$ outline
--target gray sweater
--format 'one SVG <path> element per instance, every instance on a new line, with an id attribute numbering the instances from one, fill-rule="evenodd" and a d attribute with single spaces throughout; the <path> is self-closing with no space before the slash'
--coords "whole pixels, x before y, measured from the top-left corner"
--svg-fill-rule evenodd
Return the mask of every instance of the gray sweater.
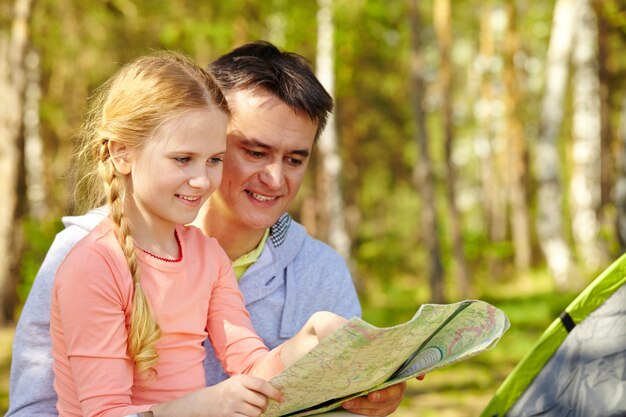
<path id="1" fill-rule="evenodd" d="M 267 242 L 259 258 L 245 273 L 240 280 L 240 286 L 254 326 L 269 348 L 273 348 L 295 334 L 315 311 L 326 310 L 335 312 L 347 318 L 361 315 L 361 310 L 349 271 L 343 258 L 327 245 L 309 236 L 301 225 L 285 214 L 271 229 Z M 106 213 L 105 209 L 96 209 L 86 215 L 62 218 L 66 228 L 58 233 L 38 273 L 17 325 L 13 347 L 10 382 L 10 406 L 6 417 L 57 416 L 56 397 L 53 387 L 51 344 L 49 332 L 51 290 L 56 270 L 73 245 L 97 225 Z M 219 362 L 215 357 L 209 343 L 205 343 L 207 350 L 205 365 L 207 385 L 212 385 L 226 378 Z"/>

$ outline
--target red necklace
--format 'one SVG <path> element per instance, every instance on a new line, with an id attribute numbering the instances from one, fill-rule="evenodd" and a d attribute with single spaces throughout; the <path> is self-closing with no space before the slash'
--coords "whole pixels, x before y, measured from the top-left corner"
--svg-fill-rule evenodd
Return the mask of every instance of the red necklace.
<path id="1" fill-rule="evenodd" d="M 183 257 L 182 247 L 177 233 L 175 230 L 175 236 L 180 256 L 176 259 L 172 259 L 161 257 L 150 252 L 144 249 L 140 248 L 142 251 L 148 255 L 161 261 L 172 263 L 178 262 L 182 261 Z"/>

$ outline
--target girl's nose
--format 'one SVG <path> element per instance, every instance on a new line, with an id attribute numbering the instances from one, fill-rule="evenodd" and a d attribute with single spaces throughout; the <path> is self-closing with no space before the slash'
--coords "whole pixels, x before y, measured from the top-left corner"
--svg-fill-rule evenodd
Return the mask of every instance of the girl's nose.
<path id="1" fill-rule="evenodd" d="M 211 179 L 206 169 L 204 169 L 194 175 L 190 178 L 189 183 L 192 187 L 204 190 L 211 188 Z"/>

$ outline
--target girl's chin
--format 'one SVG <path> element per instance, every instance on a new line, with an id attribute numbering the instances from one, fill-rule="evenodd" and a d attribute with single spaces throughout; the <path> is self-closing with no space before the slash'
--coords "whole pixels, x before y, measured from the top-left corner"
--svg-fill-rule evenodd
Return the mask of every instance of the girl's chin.
<path id="1" fill-rule="evenodd" d="M 196 211 L 197 212 L 183 215 L 178 215 L 175 220 L 175 223 L 178 224 L 187 225 L 192 223 L 196 219 L 198 212 Z"/>

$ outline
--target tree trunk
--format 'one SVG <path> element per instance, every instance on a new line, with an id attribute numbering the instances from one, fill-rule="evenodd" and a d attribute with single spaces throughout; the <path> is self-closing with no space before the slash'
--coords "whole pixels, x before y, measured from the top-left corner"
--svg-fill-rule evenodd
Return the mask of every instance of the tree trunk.
<path id="1" fill-rule="evenodd" d="M 25 164 L 26 192 L 28 203 L 28 213 L 35 219 L 42 220 L 48 212 L 48 206 L 46 201 L 47 193 L 45 178 L 44 146 L 39 127 L 39 105 L 41 93 L 40 80 L 40 58 L 37 52 L 32 49 L 27 53 L 25 60 L 27 75 L 24 103 L 24 153 L 27 164 Z"/>
<path id="2" fill-rule="evenodd" d="M 595 272 L 606 260 L 599 241 L 599 233 L 600 227 L 597 215 L 600 204 L 600 174 L 601 160 L 600 156 L 601 140 L 600 90 L 599 86 L 597 52 L 597 22 L 589 0 L 577 0 L 575 32 L 573 55 L 574 72 L 573 77 L 573 132 L 571 182 L 570 186 L 573 233 L 580 259 L 589 272 Z"/>
<path id="3" fill-rule="evenodd" d="M 494 79 L 500 75 L 494 74 L 497 70 L 493 64 L 496 60 L 496 50 L 494 31 L 492 26 L 493 8 L 489 6 L 484 6 L 481 11 L 480 31 L 479 62 L 478 66 L 480 73 L 480 97 L 476 104 L 476 111 L 478 124 L 477 143 L 478 156 L 481 162 L 481 181 L 485 218 L 485 225 L 492 243 L 501 243 L 506 239 L 507 221 L 505 189 L 502 155 L 504 147 L 501 143 L 501 132 L 497 128 L 501 123 L 501 119 L 497 114 L 498 98 L 494 92 Z M 498 277 L 502 275 L 504 261 L 498 257 L 489 256 L 489 277 Z"/>
<path id="4" fill-rule="evenodd" d="M 15 291 L 18 277 L 15 272 L 19 264 L 18 259 L 21 251 L 20 238 L 21 227 L 16 218 L 18 199 L 17 190 L 21 157 L 20 141 L 24 112 L 24 92 L 26 81 L 24 58 L 29 38 L 29 20 L 31 5 L 31 0 L 16 0 L 10 33 L 0 33 L 0 97 L 2 97 L 3 109 L 0 113 L 0 193 L 3 201 L 0 207 L 0 273 L 0 324 L 13 321 L 16 304 L 16 296 Z"/>
<path id="5" fill-rule="evenodd" d="M 461 217 L 457 206 L 456 189 L 456 170 L 452 158 L 453 145 L 454 139 L 452 113 L 452 66 L 450 57 L 451 49 L 451 13 L 450 0 L 436 0 L 434 6 L 434 21 L 440 53 L 439 74 L 443 128 L 445 139 L 445 160 L 447 176 L 446 181 L 446 194 L 450 217 L 450 227 L 453 249 L 453 255 L 457 269 L 456 273 L 458 285 L 458 292 L 461 298 L 468 298 L 470 293 L 470 286 L 466 260 L 463 246 L 462 225 Z"/>
<path id="6" fill-rule="evenodd" d="M 319 154 L 321 158 L 323 180 L 321 184 L 321 192 L 320 196 L 324 202 L 323 206 L 328 220 L 326 234 L 329 244 L 335 248 L 345 259 L 349 261 L 351 242 L 347 232 L 344 215 L 344 207 L 341 186 L 341 174 L 342 162 L 337 150 L 337 132 L 334 115 L 331 113 L 326 127 L 319 138 L 318 145 Z M 333 4 L 332 0 L 318 0 L 319 9 L 317 16 L 318 27 L 317 50 L 317 75 L 320 81 L 331 95 L 334 96 L 334 54 L 333 41 L 334 29 L 332 17 L 332 10 Z"/>
<path id="7" fill-rule="evenodd" d="M 597 40 L 598 60 L 598 72 L 600 87 L 600 102 L 601 124 L 600 130 L 601 144 L 601 191 L 600 204 L 602 223 L 607 220 L 604 208 L 610 205 L 612 201 L 612 186 L 615 181 L 614 175 L 615 167 L 615 162 L 613 158 L 613 149 L 614 143 L 612 132 L 612 124 L 610 116 L 610 80 L 609 61 L 608 38 L 609 23 L 604 15 L 602 4 L 604 0 L 593 0 L 592 5 L 596 13 L 598 32 Z"/>
<path id="8" fill-rule="evenodd" d="M 527 150 L 524 138 L 522 123 L 519 117 L 520 94 L 518 86 L 515 62 L 515 57 L 518 52 L 518 42 L 516 28 L 517 15 L 515 8 L 515 1 L 511 0 L 507 5 L 508 23 L 505 35 L 504 49 L 505 123 L 505 135 L 507 136 L 509 184 L 509 199 L 511 210 L 511 228 L 514 251 L 515 266 L 517 270 L 523 272 L 529 269 L 531 262 L 531 251 L 530 218 L 528 206 L 527 183 Z"/>
<path id="9" fill-rule="evenodd" d="M 573 278 L 574 269 L 571 251 L 564 237 L 562 214 L 561 156 L 559 155 L 557 143 L 563 119 L 563 113 L 569 69 L 569 58 L 571 53 L 575 24 L 575 0 L 557 0 L 555 8 L 548 52 L 544 95 L 541 108 L 540 125 L 535 162 L 536 175 L 538 184 L 537 204 L 538 212 L 537 231 L 541 247 L 550 271 L 558 288 L 563 289 L 568 286 L 568 280 Z"/>
<path id="10" fill-rule="evenodd" d="M 422 196 L 422 205 L 423 227 L 421 232 L 429 252 L 430 265 L 429 276 L 432 302 L 439 303 L 444 302 L 443 273 L 435 197 L 435 182 L 428 144 L 429 140 L 426 127 L 425 113 L 422 106 L 425 87 L 423 79 L 423 59 L 421 55 L 421 35 L 420 31 L 422 27 L 417 0 L 411 0 L 409 17 L 411 28 L 411 77 L 412 95 L 414 102 L 412 108 L 416 125 L 415 139 L 418 149 L 419 157 L 414 170 L 417 181 L 417 186 Z"/>
<path id="11" fill-rule="evenodd" d="M 626 98 L 624 98 L 622 104 L 618 137 L 619 146 L 617 152 L 618 152 L 617 169 L 617 177 L 615 185 L 615 191 L 616 223 L 617 234 L 620 244 L 621 253 L 626 252 Z"/>

